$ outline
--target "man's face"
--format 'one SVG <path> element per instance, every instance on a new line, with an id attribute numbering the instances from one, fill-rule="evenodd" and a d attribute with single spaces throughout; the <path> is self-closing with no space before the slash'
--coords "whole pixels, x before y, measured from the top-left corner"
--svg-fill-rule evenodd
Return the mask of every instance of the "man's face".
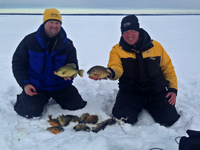
<path id="1" fill-rule="evenodd" d="M 48 37 L 52 38 L 50 37 L 56 36 L 59 32 L 61 28 L 61 23 L 58 21 L 54 20 L 51 20 L 47 21 L 44 25 L 45 32 L 48 36 Z"/>
<path id="2" fill-rule="evenodd" d="M 139 36 L 139 32 L 134 30 L 126 30 L 128 31 L 124 31 L 122 35 L 123 39 L 130 45 L 132 45 L 136 44 L 137 40 L 138 42 Z"/>

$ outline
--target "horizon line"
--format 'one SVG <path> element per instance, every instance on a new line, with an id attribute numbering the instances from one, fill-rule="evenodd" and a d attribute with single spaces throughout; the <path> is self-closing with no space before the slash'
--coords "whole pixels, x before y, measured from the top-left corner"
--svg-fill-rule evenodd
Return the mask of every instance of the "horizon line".
<path id="1" fill-rule="evenodd" d="M 71 14 L 71 13 L 69 14 L 61 13 L 61 15 L 82 15 L 80 16 L 89 15 L 93 16 L 98 15 L 103 16 L 116 15 L 114 16 L 123 15 L 131 15 L 128 13 L 117 13 L 119 14 L 113 13 L 77 13 Z M 175 14 L 168 13 L 164 13 L 166 14 L 162 13 L 157 13 L 159 14 L 153 13 L 146 13 L 142 14 L 134 14 L 137 15 L 200 15 L 200 13 L 173 13 Z M 0 15 L 43 15 L 43 13 L 0 13 Z"/>

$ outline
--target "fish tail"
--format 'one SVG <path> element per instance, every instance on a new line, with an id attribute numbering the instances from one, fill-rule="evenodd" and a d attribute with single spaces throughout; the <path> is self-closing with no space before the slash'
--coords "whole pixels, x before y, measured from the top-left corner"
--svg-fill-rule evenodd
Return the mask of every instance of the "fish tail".
<path id="1" fill-rule="evenodd" d="M 82 78 L 83 76 L 84 70 L 79 70 L 78 73 Z"/>
<path id="2" fill-rule="evenodd" d="M 48 115 L 49 119 L 52 120 L 52 115 L 50 115 L 52 114 Z"/>

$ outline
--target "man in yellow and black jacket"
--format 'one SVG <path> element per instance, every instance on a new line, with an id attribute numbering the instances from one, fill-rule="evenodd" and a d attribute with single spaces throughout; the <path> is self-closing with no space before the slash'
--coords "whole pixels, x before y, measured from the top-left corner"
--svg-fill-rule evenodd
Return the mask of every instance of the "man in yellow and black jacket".
<path id="1" fill-rule="evenodd" d="M 121 36 L 120 42 L 113 47 L 110 53 L 110 57 L 107 68 L 108 67 L 107 71 L 112 73 L 112 77 L 108 77 L 112 80 L 119 80 L 119 91 L 117 95 L 116 102 L 113 108 L 112 112 L 113 116 L 119 119 L 123 117 L 124 118 L 128 118 L 125 122 L 133 124 L 137 121 L 139 113 L 140 113 L 144 107 L 151 114 L 155 121 L 165 126 L 170 126 L 177 121 L 180 116 L 178 114 L 175 107 L 177 91 L 177 78 L 170 58 L 166 52 L 161 45 L 161 44 L 154 40 L 152 40 L 147 32 L 141 28 L 139 28 L 138 18 L 134 15 L 128 15 L 122 19 L 121 26 L 122 38 Z"/>

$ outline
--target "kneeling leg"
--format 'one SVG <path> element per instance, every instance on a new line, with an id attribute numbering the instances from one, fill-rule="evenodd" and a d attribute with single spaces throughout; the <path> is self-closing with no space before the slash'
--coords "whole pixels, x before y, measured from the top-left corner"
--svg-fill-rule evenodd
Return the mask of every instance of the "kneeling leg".
<path id="1" fill-rule="evenodd" d="M 56 99 L 56 102 L 60 104 L 60 105 L 63 109 L 74 110 L 80 109 L 84 108 L 87 103 L 87 102 L 83 100 L 77 89 L 72 85 L 70 85 L 65 88 L 59 90 L 53 91 L 50 92 L 50 94 L 55 101 Z"/>
<path id="2" fill-rule="evenodd" d="M 20 115 L 24 117 L 29 118 L 38 117 L 42 115 L 43 109 L 46 103 L 47 105 L 49 98 L 49 97 L 44 94 L 46 93 L 39 91 L 37 95 L 31 96 L 27 95 L 24 91 L 19 95 L 17 95 L 17 101 L 14 106 L 14 110 Z"/>
<path id="3" fill-rule="evenodd" d="M 143 102 L 140 96 L 131 93 L 119 91 L 117 95 L 116 101 L 113 108 L 112 112 L 113 116 L 117 118 L 118 119 L 125 118 L 129 118 L 124 122 L 128 123 L 133 124 L 137 122 L 139 113 L 142 111 L 143 103 Z"/>

